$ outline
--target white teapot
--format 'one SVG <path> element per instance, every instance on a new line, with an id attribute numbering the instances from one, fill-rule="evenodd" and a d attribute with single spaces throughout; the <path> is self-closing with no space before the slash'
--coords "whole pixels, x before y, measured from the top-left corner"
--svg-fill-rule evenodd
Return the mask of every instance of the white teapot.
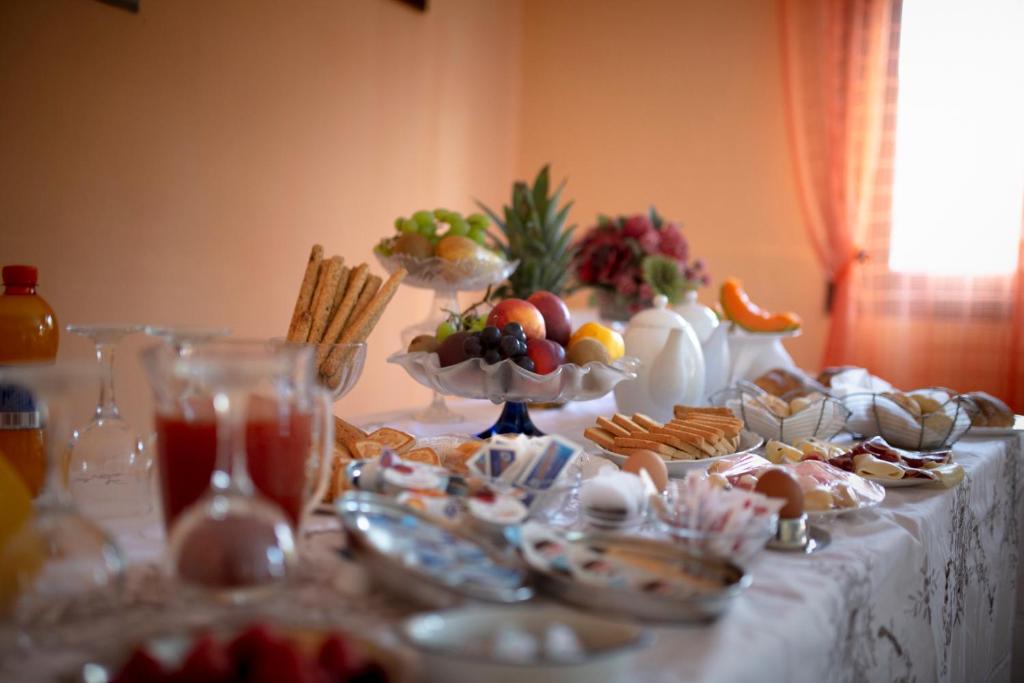
<path id="1" fill-rule="evenodd" d="M 621 383 L 615 387 L 615 396 L 619 411 L 628 414 L 643 413 L 661 422 L 671 420 L 673 406 L 677 404 L 696 404 L 704 400 L 705 365 L 701 345 L 691 325 L 678 314 L 667 308 L 667 297 L 659 295 L 654 298 L 654 307 L 637 313 L 631 320 L 624 336 L 626 355 L 638 358 L 642 362 L 635 380 Z"/>

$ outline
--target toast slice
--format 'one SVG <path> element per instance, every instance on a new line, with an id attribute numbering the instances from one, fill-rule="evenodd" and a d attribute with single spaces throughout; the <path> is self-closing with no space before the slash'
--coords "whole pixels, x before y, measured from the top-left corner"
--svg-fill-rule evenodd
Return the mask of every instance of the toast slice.
<path id="1" fill-rule="evenodd" d="M 688 455 L 677 449 L 669 445 L 638 436 L 636 437 L 615 437 L 615 445 L 622 448 L 650 450 L 668 459 L 691 459 Z"/>
<path id="2" fill-rule="evenodd" d="M 612 418 L 613 422 L 626 430 L 631 434 L 645 433 L 648 430 L 646 430 L 634 422 L 628 417 L 622 414 L 615 413 Z"/>
<path id="3" fill-rule="evenodd" d="M 628 436 L 631 432 L 624 427 L 616 423 L 612 420 L 602 417 L 598 417 L 596 421 L 596 427 L 610 433 L 615 436 Z"/>
<path id="4" fill-rule="evenodd" d="M 674 416 L 678 418 L 684 417 L 690 414 L 705 414 L 725 416 L 733 416 L 732 410 L 727 407 L 721 406 L 709 406 L 703 407 L 676 405 L 673 409 Z"/>

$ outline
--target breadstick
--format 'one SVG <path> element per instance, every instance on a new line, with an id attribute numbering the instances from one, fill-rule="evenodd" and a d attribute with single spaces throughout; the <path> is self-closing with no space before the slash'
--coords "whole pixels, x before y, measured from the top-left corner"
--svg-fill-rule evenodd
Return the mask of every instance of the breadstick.
<path id="1" fill-rule="evenodd" d="M 358 317 L 347 327 L 337 343 L 342 344 L 365 341 L 378 322 L 385 309 L 395 294 L 401 282 L 407 273 L 405 269 L 399 268 L 380 288 Z M 321 374 L 326 377 L 331 388 L 336 388 L 340 382 L 341 376 L 345 362 L 349 359 L 350 355 L 343 347 L 335 347 L 321 366 Z"/>
<path id="2" fill-rule="evenodd" d="M 341 270 L 341 274 L 339 279 L 339 283 L 331 309 L 333 315 L 338 308 L 344 296 L 351 273 L 351 269 L 347 267 L 343 266 Z"/>
<path id="3" fill-rule="evenodd" d="M 369 275 L 352 312 L 351 319 L 354 320 L 359 316 L 379 289 L 382 283 L 382 279 L 377 275 Z"/>
<path id="4" fill-rule="evenodd" d="M 330 309 L 333 303 L 340 278 L 343 259 L 339 256 L 334 256 L 329 260 L 324 262 L 322 266 L 323 271 L 320 278 L 322 282 L 318 283 L 311 310 L 312 318 L 312 323 L 307 340 L 316 343 L 320 341 L 327 326 Z"/>
<path id="5" fill-rule="evenodd" d="M 309 257 L 291 320 L 289 326 L 287 336 L 288 342 L 305 341 L 306 333 L 300 336 L 298 332 L 301 326 L 302 313 L 308 311 L 311 305 L 318 278 L 320 265 L 323 259 L 323 246 L 314 243 Z"/>
<path id="6" fill-rule="evenodd" d="M 368 266 L 364 262 L 351 271 L 347 284 L 345 293 L 332 317 L 322 338 L 322 344 L 316 348 L 316 360 L 318 367 L 330 352 L 330 344 L 334 344 L 341 335 L 347 322 L 351 317 L 357 301 L 367 279 Z"/>

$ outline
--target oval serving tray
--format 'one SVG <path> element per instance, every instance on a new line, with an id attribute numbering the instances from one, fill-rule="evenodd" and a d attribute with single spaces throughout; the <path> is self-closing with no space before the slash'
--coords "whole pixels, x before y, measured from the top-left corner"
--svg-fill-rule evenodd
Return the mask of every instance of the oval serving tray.
<path id="1" fill-rule="evenodd" d="M 698 557 L 670 544 L 652 539 L 589 532 L 560 532 L 531 523 L 522 528 L 522 552 L 527 562 L 537 575 L 537 587 L 548 595 L 581 608 L 656 622 L 709 622 L 723 614 L 739 594 L 751 584 L 751 577 L 731 562 Z"/>
<path id="2" fill-rule="evenodd" d="M 502 603 L 515 603 L 529 600 L 533 594 L 527 569 L 516 557 L 503 555 L 477 538 L 383 496 L 365 492 L 348 492 L 335 504 L 350 550 L 366 566 L 369 576 L 392 590 L 429 605 L 446 606 L 460 602 L 466 598 Z"/>

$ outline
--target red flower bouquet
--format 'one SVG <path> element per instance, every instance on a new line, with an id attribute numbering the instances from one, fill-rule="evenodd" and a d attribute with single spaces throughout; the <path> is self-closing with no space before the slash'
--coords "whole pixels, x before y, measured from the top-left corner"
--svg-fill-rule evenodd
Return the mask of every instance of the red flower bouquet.
<path id="1" fill-rule="evenodd" d="M 656 294 L 664 294 L 672 304 L 681 302 L 686 292 L 710 283 L 701 258 L 689 263 L 689 248 L 679 224 L 664 221 L 652 206 L 648 213 L 612 218 L 600 215 L 597 225 L 590 228 L 579 243 L 574 263 L 576 277 L 581 286 L 594 288 L 602 309 L 619 311 L 623 317 L 649 306 Z"/>

